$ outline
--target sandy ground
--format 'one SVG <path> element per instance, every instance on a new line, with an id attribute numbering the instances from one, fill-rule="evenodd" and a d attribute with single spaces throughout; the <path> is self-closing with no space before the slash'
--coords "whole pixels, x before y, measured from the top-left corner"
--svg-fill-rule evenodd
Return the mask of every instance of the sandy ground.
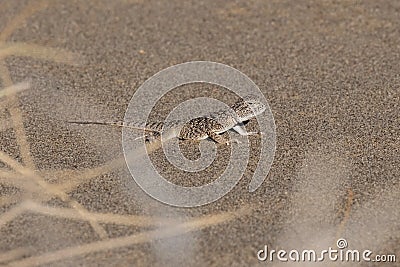
<path id="1" fill-rule="evenodd" d="M 400 262 L 400 116 L 400 2 L 396 1 L 252 1 L 118 1 L 0 1 L 0 265 L 17 266 L 280 266 L 279 260 L 260 262 L 256 253 L 266 245 L 271 249 L 321 249 L 336 248 L 336 240 L 341 237 L 347 240 L 349 249 L 370 249 L 374 254 L 396 254 Z M 249 193 L 247 187 L 258 160 L 259 138 L 250 136 L 251 154 L 247 169 L 239 184 L 227 195 L 214 203 L 196 208 L 177 208 L 162 204 L 148 196 L 135 184 L 124 161 L 119 128 L 69 125 L 64 120 L 89 119 L 121 120 L 132 96 L 140 85 L 158 71 L 175 64 L 196 60 L 206 60 L 227 64 L 247 74 L 260 88 L 272 110 L 276 122 L 277 145 L 275 160 L 262 186 L 255 193 Z M 211 168 L 194 174 L 177 171 L 166 159 L 159 148 L 150 155 L 157 168 L 175 183 L 187 186 L 205 184 L 216 177 L 227 163 L 228 147 L 222 147 Z M 223 89 L 202 85 L 181 87 L 164 96 L 152 115 L 161 118 L 182 100 L 198 96 L 214 97 L 230 103 L 235 99 Z M 197 158 L 198 151 L 186 143 L 182 149 L 188 157 Z M 377 263 L 346 263 L 350 266 L 381 266 Z M 339 263 L 326 260 L 317 266 L 334 266 Z M 297 263 L 292 266 L 310 266 L 310 263 Z M 396 266 L 395 262 L 382 264 L 382 266 Z M 251 121 L 249 127 L 257 127 Z"/>

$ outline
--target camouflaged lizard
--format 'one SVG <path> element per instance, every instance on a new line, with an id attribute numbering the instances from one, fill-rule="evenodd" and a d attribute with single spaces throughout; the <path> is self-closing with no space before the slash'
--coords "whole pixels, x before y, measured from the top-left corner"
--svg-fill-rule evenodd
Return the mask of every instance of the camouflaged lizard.
<path id="1" fill-rule="evenodd" d="M 201 140 L 209 138 L 220 144 L 230 144 L 229 140 L 221 134 L 231 129 L 242 135 L 247 135 L 262 134 L 259 132 L 247 132 L 244 128 L 244 123 L 256 116 L 261 114 L 266 110 L 266 106 L 262 103 L 253 95 L 248 95 L 235 103 L 228 109 L 218 111 L 212 113 L 207 116 L 194 118 L 186 122 L 179 121 L 161 122 L 149 122 L 143 125 L 133 122 L 129 122 L 119 121 L 115 122 L 99 121 L 68 121 L 69 123 L 82 124 L 115 125 L 114 126 L 126 127 L 146 132 L 145 137 L 148 142 L 152 138 L 158 139 L 163 134 L 163 140 L 167 140 L 173 138 L 178 138 L 184 140 Z"/>

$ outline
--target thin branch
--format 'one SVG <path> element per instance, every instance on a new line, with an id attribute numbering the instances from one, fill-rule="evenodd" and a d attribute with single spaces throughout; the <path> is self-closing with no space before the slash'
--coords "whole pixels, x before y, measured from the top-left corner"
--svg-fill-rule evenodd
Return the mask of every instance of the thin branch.
<path id="1" fill-rule="evenodd" d="M 202 229 L 230 221 L 240 216 L 246 215 L 250 213 L 252 209 L 247 206 L 233 212 L 228 212 L 212 215 L 205 216 L 201 218 L 197 218 L 172 227 L 166 227 L 161 229 L 144 232 L 138 234 L 101 241 L 93 242 L 88 244 L 62 249 L 37 256 L 30 257 L 19 261 L 10 262 L 9 266 L 16 266 L 20 267 L 29 266 L 35 266 L 42 265 L 72 257 L 78 256 L 101 251 L 114 249 L 152 241 L 152 240 L 177 236 L 194 231 L 198 231 Z"/>

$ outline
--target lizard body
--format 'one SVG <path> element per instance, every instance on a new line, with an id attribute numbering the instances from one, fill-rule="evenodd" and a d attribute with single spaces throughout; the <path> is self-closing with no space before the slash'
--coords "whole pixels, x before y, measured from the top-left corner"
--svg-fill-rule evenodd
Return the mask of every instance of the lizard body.
<path id="1" fill-rule="evenodd" d="M 232 129 L 242 135 L 246 135 L 261 134 L 257 132 L 247 132 L 243 127 L 243 123 L 264 112 L 267 107 L 262 103 L 253 95 L 248 95 L 231 106 L 231 109 L 221 110 L 210 114 L 206 117 L 200 117 L 192 119 L 187 122 L 175 121 L 171 121 L 166 123 L 160 122 L 149 122 L 144 125 L 133 122 L 126 122 L 122 121 L 114 122 L 84 121 L 69 121 L 69 123 L 84 124 L 115 125 L 114 126 L 126 127 L 137 130 L 141 130 L 146 132 L 146 141 L 150 137 L 159 138 L 163 133 L 163 138 L 167 140 L 176 137 L 185 140 L 202 140 L 208 138 L 210 138 L 218 143 L 229 143 L 229 141 L 221 134 L 231 129 Z"/>

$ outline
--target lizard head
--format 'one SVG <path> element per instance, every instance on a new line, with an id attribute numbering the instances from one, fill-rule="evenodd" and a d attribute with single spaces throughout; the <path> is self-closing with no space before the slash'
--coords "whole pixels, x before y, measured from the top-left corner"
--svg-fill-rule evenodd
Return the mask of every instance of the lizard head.
<path id="1" fill-rule="evenodd" d="M 254 95 L 247 95 L 241 99 L 236 102 L 232 107 L 235 112 L 236 112 L 238 116 L 241 121 L 246 121 L 258 115 L 263 113 L 266 109 L 266 107 L 259 99 L 259 98 Z"/>

